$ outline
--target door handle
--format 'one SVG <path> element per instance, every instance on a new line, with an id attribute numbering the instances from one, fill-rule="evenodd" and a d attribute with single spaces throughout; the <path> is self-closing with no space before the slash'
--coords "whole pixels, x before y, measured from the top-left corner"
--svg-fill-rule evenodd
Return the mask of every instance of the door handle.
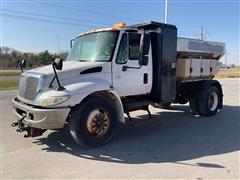
<path id="1" fill-rule="evenodd" d="M 143 83 L 146 84 L 148 83 L 148 74 L 146 73 L 144 73 L 143 78 Z"/>
<path id="2" fill-rule="evenodd" d="M 122 65 L 122 71 L 127 71 L 128 67 L 129 66 L 124 65 L 123 67 Z"/>

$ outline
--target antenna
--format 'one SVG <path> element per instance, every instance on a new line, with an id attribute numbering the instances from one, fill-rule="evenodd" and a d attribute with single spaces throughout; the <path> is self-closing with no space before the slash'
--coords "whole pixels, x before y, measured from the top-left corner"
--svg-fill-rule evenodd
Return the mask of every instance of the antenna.
<path id="1" fill-rule="evenodd" d="M 168 0 L 165 0 L 165 24 L 167 24 L 168 12 Z"/>

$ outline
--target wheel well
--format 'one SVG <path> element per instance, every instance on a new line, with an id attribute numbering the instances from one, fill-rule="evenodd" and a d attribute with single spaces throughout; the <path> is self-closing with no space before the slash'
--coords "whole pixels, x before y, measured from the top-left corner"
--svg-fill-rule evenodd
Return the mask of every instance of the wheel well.
<path id="1" fill-rule="evenodd" d="M 95 92 L 91 94 L 90 94 L 83 99 L 79 104 L 77 104 L 73 107 L 71 107 L 71 111 L 70 110 L 69 116 L 71 116 L 71 112 L 78 107 L 82 105 L 84 103 L 91 97 L 105 97 L 111 100 L 111 101 L 114 105 L 116 108 L 116 110 L 118 114 L 118 119 L 120 122 L 124 122 L 123 110 L 122 105 L 120 101 L 116 95 L 111 92 L 107 91 L 99 91 Z"/>
<path id="2" fill-rule="evenodd" d="M 222 108 L 223 98 L 223 93 L 221 85 L 217 80 L 204 80 L 200 81 L 190 82 L 183 83 L 179 85 L 179 90 L 180 88 L 181 93 L 183 93 L 185 98 L 190 99 L 196 97 L 197 97 L 198 92 L 202 89 L 204 89 L 210 86 L 214 86 L 218 88 L 220 92 L 221 97 L 220 100 L 221 100 L 220 105 L 221 107 L 219 108 Z"/>

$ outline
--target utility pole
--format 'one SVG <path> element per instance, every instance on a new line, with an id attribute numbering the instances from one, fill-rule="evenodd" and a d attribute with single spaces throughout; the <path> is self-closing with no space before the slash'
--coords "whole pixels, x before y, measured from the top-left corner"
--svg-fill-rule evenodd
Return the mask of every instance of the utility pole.
<path id="1" fill-rule="evenodd" d="M 168 0 L 165 0 L 165 24 L 167 24 L 168 12 Z"/>
<path id="2" fill-rule="evenodd" d="M 208 34 L 208 32 L 204 32 L 203 30 L 203 26 L 200 27 L 200 33 L 199 31 L 198 35 L 201 40 L 204 40 L 205 39 L 207 34 Z"/>
<path id="3" fill-rule="evenodd" d="M 225 50 L 225 65 L 227 66 L 228 61 L 227 63 L 228 53 L 228 52 L 229 51 Z"/>

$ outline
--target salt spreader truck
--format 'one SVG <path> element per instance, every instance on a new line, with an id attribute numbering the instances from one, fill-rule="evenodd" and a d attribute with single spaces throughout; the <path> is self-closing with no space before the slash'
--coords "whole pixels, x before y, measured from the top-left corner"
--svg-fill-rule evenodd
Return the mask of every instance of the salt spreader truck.
<path id="1" fill-rule="evenodd" d="M 225 49 L 224 43 L 177 37 L 177 28 L 173 25 L 150 21 L 145 23 L 128 26 L 124 23 L 116 24 L 112 28 L 92 30 L 81 34 L 71 41 L 71 48 L 66 60 L 60 59 L 55 59 L 52 64 L 21 73 L 18 95 L 13 100 L 13 109 L 18 121 L 11 126 L 18 126 L 17 131 L 26 131 L 26 137 L 32 137 L 40 135 L 47 129 L 59 129 L 68 124 L 70 135 L 80 146 L 94 147 L 103 145 L 109 142 L 112 138 L 118 122 L 124 123 L 131 122 L 130 111 L 145 110 L 150 114 L 149 105 L 160 108 L 168 108 L 171 103 L 185 104 L 189 102 L 190 108 L 193 113 L 202 116 L 212 116 L 222 107 L 223 99 L 223 93 L 220 83 L 213 79 L 220 67 L 219 59 L 224 55 Z"/>

